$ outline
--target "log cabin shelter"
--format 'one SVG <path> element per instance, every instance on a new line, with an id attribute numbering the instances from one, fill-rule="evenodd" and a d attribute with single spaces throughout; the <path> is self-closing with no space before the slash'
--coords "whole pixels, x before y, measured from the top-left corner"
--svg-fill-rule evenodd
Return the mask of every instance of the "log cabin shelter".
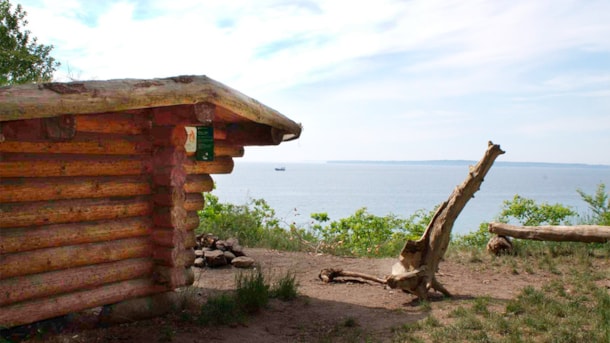
<path id="1" fill-rule="evenodd" d="M 0 88 L 0 327 L 13 327 L 105 305 L 118 304 L 170 293 L 179 288 L 193 284 L 192 264 L 194 260 L 195 230 L 199 224 L 197 212 L 204 207 L 203 193 L 214 189 L 211 175 L 232 173 L 235 158 L 243 156 L 245 145 L 276 145 L 300 137 L 301 126 L 278 112 L 241 93 L 205 76 L 180 76 L 162 79 L 94 81 L 21 85 Z"/>

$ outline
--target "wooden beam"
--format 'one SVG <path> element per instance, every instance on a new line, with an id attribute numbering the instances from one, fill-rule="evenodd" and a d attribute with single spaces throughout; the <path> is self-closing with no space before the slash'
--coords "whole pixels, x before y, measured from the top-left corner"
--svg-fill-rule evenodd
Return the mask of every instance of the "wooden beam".
<path id="1" fill-rule="evenodd" d="M 73 139 L 76 133 L 75 128 L 75 117 L 72 115 L 63 115 L 58 117 L 46 118 L 43 121 L 43 125 L 45 129 L 46 137 L 53 141 L 65 141 Z"/>
<path id="2" fill-rule="evenodd" d="M 226 142 L 229 144 L 244 146 L 251 145 L 278 145 L 283 141 L 284 131 L 272 127 L 254 123 L 237 123 L 235 124 L 231 124 L 227 126 L 227 137 Z"/>
<path id="3" fill-rule="evenodd" d="M 184 126 L 180 125 L 181 126 L 153 126 L 151 134 L 153 144 L 157 146 L 184 146 L 187 140 L 187 134 Z"/>
<path id="4" fill-rule="evenodd" d="M 59 294 L 69 293 L 80 290 L 93 288 L 101 285 L 120 281 L 152 276 L 153 267 L 152 258 L 137 258 L 86 266 L 54 271 L 0 280 L 0 307 L 28 300 L 52 296 Z"/>
<path id="5" fill-rule="evenodd" d="M 187 214 L 185 225 L 185 230 L 190 231 L 197 229 L 200 223 L 200 220 L 198 215 L 196 211 L 188 211 Z"/>
<path id="6" fill-rule="evenodd" d="M 121 197 L 152 194 L 149 177 L 145 176 L 116 176 L 114 177 L 75 177 L 71 178 L 65 177 L 33 178 L 0 178 L 0 203 L 17 202 L 26 202 L 50 200 L 59 200 L 81 198 L 94 198 Z"/>
<path id="7" fill-rule="evenodd" d="M 157 186 L 155 189 L 155 193 L 153 196 L 153 201 L 155 205 L 168 207 L 169 206 L 183 206 L 186 198 L 186 194 L 183 187 L 175 187 Z"/>
<path id="8" fill-rule="evenodd" d="M 152 254 L 152 244 L 148 237 L 133 238 L 104 242 L 83 244 L 36 250 L 2 255 L 2 262 L 0 265 L 0 279 L 6 279 L 17 276 L 27 275 L 56 270 L 65 269 L 100 263 L 116 261 L 133 258 L 148 257 Z"/>
<path id="9" fill-rule="evenodd" d="M 152 220 L 148 217 L 128 217 L 130 218 L 115 219 L 102 221 L 86 222 L 29 227 L 13 228 L 4 228 L 0 229 L 0 254 L 4 254 L 71 245 L 109 241 L 150 235 L 152 231 Z"/>
<path id="10" fill-rule="evenodd" d="M 182 187 L 186 179 L 187 175 L 185 168 L 177 168 L 174 166 L 169 166 L 165 167 L 155 167 L 153 171 L 153 183 L 157 186 L 178 187 Z"/>
<path id="11" fill-rule="evenodd" d="M 168 206 L 164 207 L 158 206 L 154 208 L 152 217 L 154 225 L 160 227 L 182 229 L 185 227 L 187 217 L 187 213 L 184 207 L 178 206 Z"/>
<path id="12" fill-rule="evenodd" d="M 15 153 L 39 153 L 62 154 L 90 154 L 97 155 L 101 154 L 108 155 L 149 155 L 152 151 L 152 144 L 146 141 L 134 139 L 109 138 L 99 134 L 97 140 L 89 134 L 89 140 L 73 140 L 65 142 L 37 141 L 15 141 L 7 140 L 0 143 L 0 152 Z"/>
<path id="13" fill-rule="evenodd" d="M 208 102 L 200 102 L 202 103 L 171 106 L 152 108 L 152 117 L 155 125 L 180 126 L 203 125 L 201 124 L 211 125 L 214 119 L 216 110 L 216 105 Z"/>
<path id="14" fill-rule="evenodd" d="M 489 232 L 504 236 L 508 236 L 521 239 L 548 241 L 566 241 L 592 243 L 605 243 L 610 241 L 610 226 L 586 225 L 562 226 L 518 226 L 502 223 L 489 223 Z"/>
<path id="15" fill-rule="evenodd" d="M 187 193 L 194 193 L 211 192 L 214 187 L 214 182 L 210 175 L 206 174 L 192 174 L 186 176 L 186 180 L 184 186 L 184 191 Z"/>
<path id="16" fill-rule="evenodd" d="M 218 157 L 213 161 L 205 162 L 199 161 L 187 160 L 184 164 L 184 168 L 187 174 L 230 174 L 234 167 L 234 163 L 232 158 L 228 157 Z"/>
<path id="17" fill-rule="evenodd" d="M 158 228 L 152 231 L 151 238 L 155 245 L 171 248 L 174 247 L 188 248 L 192 248 L 196 246 L 196 240 L 195 235 L 193 231 L 179 230 Z"/>
<path id="18" fill-rule="evenodd" d="M 201 210 L 203 209 L 205 205 L 205 201 L 202 193 L 190 193 L 186 195 L 186 199 L 184 203 L 184 209 L 187 211 L 196 211 Z"/>
<path id="19" fill-rule="evenodd" d="M 153 283 L 152 279 L 147 278 L 122 281 L 112 284 L 108 284 L 95 288 L 53 297 L 39 299 L 2 307 L 0 313 L 0 327 L 12 327 L 25 324 L 32 323 L 37 321 L 104 305 L 119 302 L 128 299 L 162 292 L 167 290 L 166 287 Z"/>
<path id="20" fill-rule="evenodd" d="M 228 144 L 221 141 L 216 141 L 214 148 L 214 155 L 217 157 L 244 157 L 244 146 L 234 145 Z"/>
<path id="21" fill-rule="evenodd" d="M 150 161 L 144 160 L 99 160 L 91 159 L 89 160 L 78 160 L 70 161 L 52 160 L 36 161 L 38 160 L 0 162 L 0 178 L 9 177 L 38 177 L 75 176 L 105 176 L 149 174 L 152 170 Z"/>
<path id="22" fill-rule="evenodd" d="M 52 201 L 45 201 L 29 203 L 8 203 L 0 204 L 0 213 L 4 213 L 0 218 L 0 228 L 21 227 L 74 222 L 114 219 L 127 217 L 144 216 L 150 215 L 151 211 L 151 200 L 147 197 L 135 197 L 124 199 L 88 199 Z"/>
<path id="23" fill-rule="evenodd" d="M 80 132 L 110 133 L 119 134 L 138 135 L 150 132 L 152 126 L 150 118 L 148 116 L 140 114 L 118 113 L 103 113 L 105 114 L 82 115 L 76 116 L 76 130 Z"/>
<path id="24" fill-rule="evenodd" d="M 188 267 L 194 264 L 195 256 L 193 249 L 166 248 L 164 247 L 155 247 L 153 254 L 153 259 L 156 264 L 164 266 L 175 267 Z"/>

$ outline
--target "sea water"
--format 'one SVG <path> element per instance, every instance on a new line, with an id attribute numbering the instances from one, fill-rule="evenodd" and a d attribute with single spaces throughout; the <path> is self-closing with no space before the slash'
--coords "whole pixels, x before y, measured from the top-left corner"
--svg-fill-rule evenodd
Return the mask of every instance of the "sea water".
<path id="1" fill-rule="evenodd" d="M 326 212 L 332 221 L 350 216 L 357 210 L 365 206 L 371 214 L 383 216 L 391 213 L 406 218 L 419 210 L 430 210 L 447 199 L 455 187 L 463 182 L 469 171 L 468 163 L 448 161 L 442 162 L 437 161 L 414 163 L 300 163 L 282 164 L 243 162 L 236 160 L 234 171 L 227 175 L 213 175 L 217 188 L 212 192 L 223 202 L 244 204 L 251 199 L 264 199 L 276 211 L 276 215 L 286 224 L 293 223 L 306 228 L 311 222 L 310 213 Z M 577 192 L 577 188 L 592 195 L 601 182 L 610 187 L 610 166 L 522 164 L 496 163 L 489 171 L 481 188 L 467 204 L 454 224 L 453 233 L 464 234 L 478 229 L 480 223 L 492 221 L 499 215 L 504 201 L 512 199 L 516 195 L 552 204 L 559 203 L 570 207 L 579 213 L 588 213 L 588 206 Z M 285 171 L 275 171 L 280 167 L 285 167 Z"/>

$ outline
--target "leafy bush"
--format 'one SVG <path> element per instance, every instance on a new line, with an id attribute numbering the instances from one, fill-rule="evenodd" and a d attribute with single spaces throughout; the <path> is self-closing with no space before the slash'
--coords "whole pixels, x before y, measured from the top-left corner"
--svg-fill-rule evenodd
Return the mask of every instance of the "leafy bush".
<path id="1" fill-rule="evenodd" d="M 610 225 L 610 201 L 609 196 L 606 192 L 605 188 L 605 184 L 601 183 L 603 184 L 599 184 L 595 194 L 591 195 L 586 194 L 582 190 L 578 189 L 577 191 L 583 200 L 588 204 L 592 214 L 583 216 L 585 218 L 584 222 L 588 224 L 599 225 Z"/>
<path id="2" fill-rule="evenodd" d="M 537 204 L 535 200 L 524 198 L 516 194 L 512 200 L 507 200 L 503 202 L 503 208 L 498 218 L 498 222 L 508 223 L 512 220 L 517 222 L 521 225 L 528 226 L 551 225 L 569 224 L 568 219 L 577 215 L 571 208 L 558 204 L 551 205 L 546 203 Z"/>
<path id="3" fill-rule="evenodd" d="M 196 233 L 212 233 L 222 238 L 234 237 L 238 238 L 241 244 L 250 247 L 265 247 L 284 250 L 297 251 L 306 249 L 309 243 L 315 240 L 311 234 L 305 230 L 297 228 L 291 224 L 289 232 L 280 226 L 280 221 L 276 216 L 275 211 L 268 205 L 264 199 L 250 199 L 245 205 L 238 205 L 220 202 L 217 196 L 205 192 L 205 208 L 198 212 L 200 223 Z"/>
<path id="4" fill-rule="evenodd" d="M 369 213 L 366 208 L 361 208 L 351 216 L 326 224 L 330 219 L 326 213 L 315 213 L 310 216 L 314 219 L 312 229 L 321 242 L 320 246 L 323 251 L 336 254 L 345 254 L 359 256 L 393 256 L 397 255 L 407 239 L 418 239 L 424 231 L 434 212 L 418 211 L 407 219 L 404 219 L 392 214 L 381 217 Z"/>
<path id="5" fill-rule="evenodd" d="M 512 200 L 504 200 L 502 209 L 496 221 L 507 223 L 512 222 L 517 224 L 530 226 L 567 224 L 568 219 L 575 216 L 577 214 L 570 208 L 560 204 L 551 205 L 546 203 L 539 204 L 534 200 L 515 195 Z M 478 230 L 465 235 L 455 237 L 453 243 L 459 247 L 484 249 L 487 243 L 492 236 L 488 230 L 488 223 L 481 223 Z M 526 243 L 521 243 L 539 246 L 546 242 L 530 242 Z"/>

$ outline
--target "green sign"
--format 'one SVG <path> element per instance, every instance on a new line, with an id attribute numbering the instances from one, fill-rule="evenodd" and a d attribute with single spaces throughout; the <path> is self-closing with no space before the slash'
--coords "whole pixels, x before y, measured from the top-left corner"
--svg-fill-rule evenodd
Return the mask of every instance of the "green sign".
<path id="1" fill-rule="evenodd" d="M 196 161 L 214 161 L 214 134 L 212 126 L 197 126 L 196 147 Z"/>

